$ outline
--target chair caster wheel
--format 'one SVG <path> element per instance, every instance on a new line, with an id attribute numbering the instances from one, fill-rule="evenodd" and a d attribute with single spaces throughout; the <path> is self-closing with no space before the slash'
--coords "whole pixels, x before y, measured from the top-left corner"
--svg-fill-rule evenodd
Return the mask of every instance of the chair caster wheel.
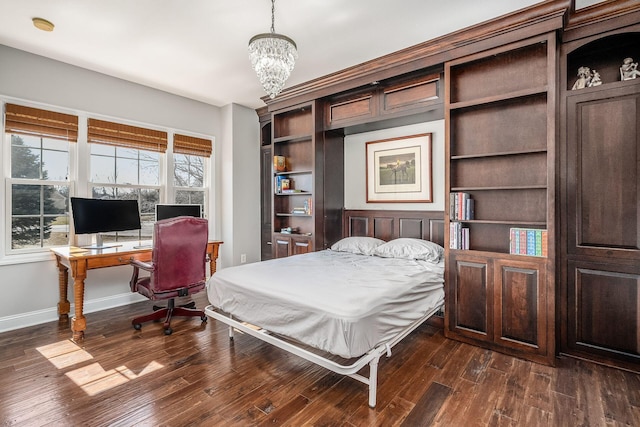
<path id="1" fill-rule="evenodd" d="M 164 334 L 167 335 L 171 335 L 173 331 L 171 328 L 167 328 L 165 329 L 164 330 Z"/>
<path id="2" fill-rule="evenodd" d="M 134 324 L 133 325 L 134 329 L 137 330 L 141 330 L 142 325 L 138 323 Z"/>
<path id="3" fill-rule="evenodd" d="M 206 323 L 208 319 L 208 316 L 207 315 L 203 315 L 201 318 L 201 321 L 204 323 Z"/>

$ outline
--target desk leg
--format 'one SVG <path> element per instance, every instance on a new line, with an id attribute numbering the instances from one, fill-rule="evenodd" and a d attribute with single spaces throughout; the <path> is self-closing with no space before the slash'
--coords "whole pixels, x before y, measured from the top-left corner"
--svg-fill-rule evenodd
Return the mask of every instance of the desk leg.
<path id="1" fill-rule="evenodd" d="M 74 279 L 74 296 L 75 314 L 72 320 L 71 327 L 73 334 L 73 340 L 78 341 L 84 339 L 84 332 L 86 328 L 86 319 L 83 313 L 84 293 L 84 281 L 86 277 L 86 274 L 82 275 L 78 274 Z"/>
<path id="2" fill-rule="evenodd" d="M 212 248 L 212 252 L 210 255 L 210 261 L 209 265 L 210 269 L 210 275 L 212 275 L 216 272 L 217 266 L 217 259 L 219 255 L 219 246 L 216 242 L 216 244 L 214 244 Z"/>
<path id="3" fill-rule="evenodd" d="M 63 319 L 67 318 L 70 311 L 70 305 L 67 294 L 68 288 L 68 268 L 63 265 L 58 261 L 57 264 L 58 268 L 59 282 L 59 294 L 58 311 L 59 319 Z"/>

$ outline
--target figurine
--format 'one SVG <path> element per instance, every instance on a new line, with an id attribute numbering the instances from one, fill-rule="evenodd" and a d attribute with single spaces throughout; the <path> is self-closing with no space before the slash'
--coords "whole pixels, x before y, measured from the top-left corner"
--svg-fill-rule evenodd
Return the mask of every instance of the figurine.
<path id="1" fill-rule="evenodd" d="M 592 77 L 591 71 L 589 67 L 582 66 L 578 70 L 578 80 L 573 84 L 572 90 L 582 89 L 586 87 L 589 87 Z"/>
<path id="2" fill-rule="evenodd" d="M 592 87 L 601 85 L 602 83 L 602 81 L 599 73 L 594 69 L 592 73 L 592 75 L 591 79 L 588 84 L 588 87 Z"/>
<path id="3" fill-rule="evenodd" d="M 635 79 L 636 77 L 640 77 L 640 71 L 637 70 L 638 64 L 637 62 L 634 63 L 632 58 L 628 57 L 623 60 L 623 65 L 620 67 L 621 81 Z"/>

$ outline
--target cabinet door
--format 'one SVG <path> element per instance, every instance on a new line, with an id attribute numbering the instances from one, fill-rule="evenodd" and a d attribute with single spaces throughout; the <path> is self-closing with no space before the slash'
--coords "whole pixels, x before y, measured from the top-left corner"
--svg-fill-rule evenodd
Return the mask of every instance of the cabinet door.
<path id="1" fill-rule="evenodd" d="M 495 341 L 501 345 L 530 352 L 545 353 L 546 349 L 546 318 L 546 283 L 545 276 L 546 260 L 534 261 L 525 260 L 497 259 L 494 263 L 495 304 L 494 309 L 494 331 Z"/>
<path id="2" fill-rule="evenodd" d="M 286 257 L 290 255 L 291 240 L 289 237 L 275 236 L 273 237 L 274 249 L 274 254 L 275 258 L 281 258 Z"/>
<path id="3" fill-rule="evenodd" d="M 456 334 L 478 340 L 489 341 L 493 340 L 493 330 L 492 326 L 493 320 L 493 277 L 490 273 L 491 269 L 491 261 L 487 258 L 457 254 L 450 257 L 449 278 L 447 301 L 447 311 L 449 318 L 449 329 Z"/>
<path id="4" fill-rule="evenodd" d="M 291 255 L 303 254 L 306 253 L 311 252 L 311 239 L 304 237 L 291 237 Z"/>
<path id="5" fill-rule="evenodd" d="M 568 266 L 568 286 L 567 295 L 568 319 L 567 344 L 570 352 L 627 362 L 633 363 L 636 370 L 640 359 L 640 268 L 635 265 L 615 265 L 604 261 L 600 263 L 585 261 L 569 261 Z"/>

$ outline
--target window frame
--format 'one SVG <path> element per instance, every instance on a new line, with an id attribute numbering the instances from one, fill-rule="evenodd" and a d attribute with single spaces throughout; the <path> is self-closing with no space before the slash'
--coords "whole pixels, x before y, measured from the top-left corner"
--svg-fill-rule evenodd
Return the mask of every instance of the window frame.
<path id="1" fill-rule="evenodd" d="M 69 167 L 67 181 L 37 180 L 37 185 L 64 185 L 69 187 L 69 197 L 91 197 L 94 188 L 111 186 L 107 184 L 92 182 L 90 169 L 91 153 L 90 144 L 87 140 L 87 124 L 89 119 L 108 120 L 132 126 L 142 127 L 168 133 L 168 145 L 166 151 L 159 154 L 159 186 L 123 184 L 117 184 L 116 187 L 143 189 L 159 189 L 159 203 L 168 203 L 175 202 L 176 189 L 180 191 L 204 191 L 203 215 L 208 217 L 209 203 L 213 199 L 215 186 L 211 183 L 213 151 L 209 157 L 204 157 L 203 187 L 178 187 L 174 186 L 173 137 L 175 133 L 211 140 L 211 146 L 216 139 L 212 136 L 179 130 L 169 127 L 160 126 L 119 118 L 107 117 L 83 111 L 71 110 L 61 107 L 40 104 L 24 100 L 0 96 L 0 107 L 2 114 L 0 121 L 0 131 L 2 146 L 0 150 L 0 164 L 4 181 L 5 197 L 0 197 L 0 210 L 4 211 L 5 220 L 0 230 L 0 266 L 51 260 L 53 256 L 50 249 L 61 245 L 24 249 L 11 249 L 11 215 L 12 211 L 11 188 L 20 178 L 11 178 L 11 146 L 10 135 L 5 132 L 5 123 L 4 119 L 5 105 L 9 103 L 34 108 L 78 116 L 78 135 L 77 142 L 69 144 Z M 68 244 L 75 245 L 89 244 L 86 235 L 75 235 L 73 228 L 71 214 L 69 210 Z"/>

